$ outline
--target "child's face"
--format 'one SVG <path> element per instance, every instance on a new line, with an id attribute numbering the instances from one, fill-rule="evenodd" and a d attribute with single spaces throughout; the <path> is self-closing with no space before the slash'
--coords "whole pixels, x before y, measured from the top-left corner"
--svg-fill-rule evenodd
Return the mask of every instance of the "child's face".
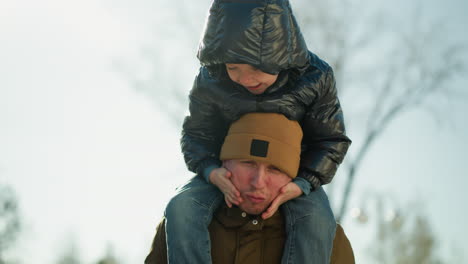
<path id="1" fill-rule="evenodd" d="M 241 85 L 253 94 L 262 94 L 270 86 L 277 80 L 278 75 L 272 75 L 264 72 L 248 64 L 233 64 L 227 63 L 226 66 L 227 72 L 231 80 Z"/>

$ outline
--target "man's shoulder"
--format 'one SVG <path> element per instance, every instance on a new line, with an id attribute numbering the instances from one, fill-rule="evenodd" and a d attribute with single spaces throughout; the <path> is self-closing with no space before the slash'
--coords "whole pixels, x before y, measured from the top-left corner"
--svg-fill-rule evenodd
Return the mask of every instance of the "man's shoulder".
<path id="1" fill-rule="evenodd" d="M 333 246 L 331 258 L 331 264 L 354 264 L 355 260 L 353 250 L 350 242 L 341 225 L 337 223 L 337 226 Z"/>
<path id="2" fill-rule="evenodd" d="M 167 250 L 166 246 L 165 223 L 165 218 L 163 218 L 159 223 L 157 226 L 156 230 L 156 234 L 153 240 L 150 251 L 144 262 L 146 264 L 150 264 L 167 263 Z"/>
<path id="3" fill-rule="evenodd" d="M 343 228 L 340 224 L 337 224 L 337 227 L 334 240 L 333 245 L 331 260 L 331 264 L 355 264 L 355 259 L 352 247 L 350 242 Z M 156 234 L 151 246 L 151 249 L 149 254 L 146 258 L 144 263 L 146 264 L 167 263 L 167 250 L 166 245 L 165 222 L 165 217 L 159 223 L 156 229 Z"/>

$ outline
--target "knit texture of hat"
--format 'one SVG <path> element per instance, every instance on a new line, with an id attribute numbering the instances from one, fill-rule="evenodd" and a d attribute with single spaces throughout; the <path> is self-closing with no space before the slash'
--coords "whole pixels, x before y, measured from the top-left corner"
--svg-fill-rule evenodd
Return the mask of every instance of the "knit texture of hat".
<path id="1" fill-rule="evenodd" d="M 291 121 L 281 114 L 271 113 L 250 113 L 243 116 L 238 120 L 232 123 L 221 149 L 220 160 L 239 159 L 249 159 L 268 163 L 275 166 L 292 178 L 296 177 L 299 167 L 301 147 L 301 142 L 303 134 L 302 129 L 297 121 Z"/>

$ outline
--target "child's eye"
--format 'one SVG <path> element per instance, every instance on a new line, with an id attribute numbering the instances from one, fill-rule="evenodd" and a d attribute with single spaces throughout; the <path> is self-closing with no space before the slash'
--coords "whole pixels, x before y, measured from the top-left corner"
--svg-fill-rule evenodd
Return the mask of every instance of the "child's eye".
<path id="1" fill-rule="evenodd" d="M 237 68 L 237 66 L 230 64 L 226 64 L 225 67 L 226 65 L 226 69 L 231 71 L 232 70 L 236 70 Z"/>

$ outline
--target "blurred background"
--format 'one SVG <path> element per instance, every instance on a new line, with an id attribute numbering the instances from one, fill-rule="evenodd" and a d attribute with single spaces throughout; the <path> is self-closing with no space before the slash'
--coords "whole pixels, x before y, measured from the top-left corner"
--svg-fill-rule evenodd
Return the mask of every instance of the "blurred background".
<path id="1" fill-rule="evenodd" d="M 1 0 L 0 5 L 0 263 L 91 264 L 143 263 L 165 205 L 177 187 L 193 175 L 186 170 L 180 151 L 179 140 L 182 120 L 187 111 L 187 95 L 199 65 L 195 55 L 210 1 L 114 0 L 70 0 L 16 1 Z M 337 218 L 343 225 L 355 251 L 357 263 L 468 263 L 468 244 L 464 240 L 468 235 L 467 191 L 468 177 L 464 164 L 468 147 L 468 90 L 468 38 L 466 33 L 468 4 L 465 0 L 392 1 L 291 0 L 291 4 L 310 49 L 333 66 L 352 146 L 333 183 L 326 187 Z"/>

